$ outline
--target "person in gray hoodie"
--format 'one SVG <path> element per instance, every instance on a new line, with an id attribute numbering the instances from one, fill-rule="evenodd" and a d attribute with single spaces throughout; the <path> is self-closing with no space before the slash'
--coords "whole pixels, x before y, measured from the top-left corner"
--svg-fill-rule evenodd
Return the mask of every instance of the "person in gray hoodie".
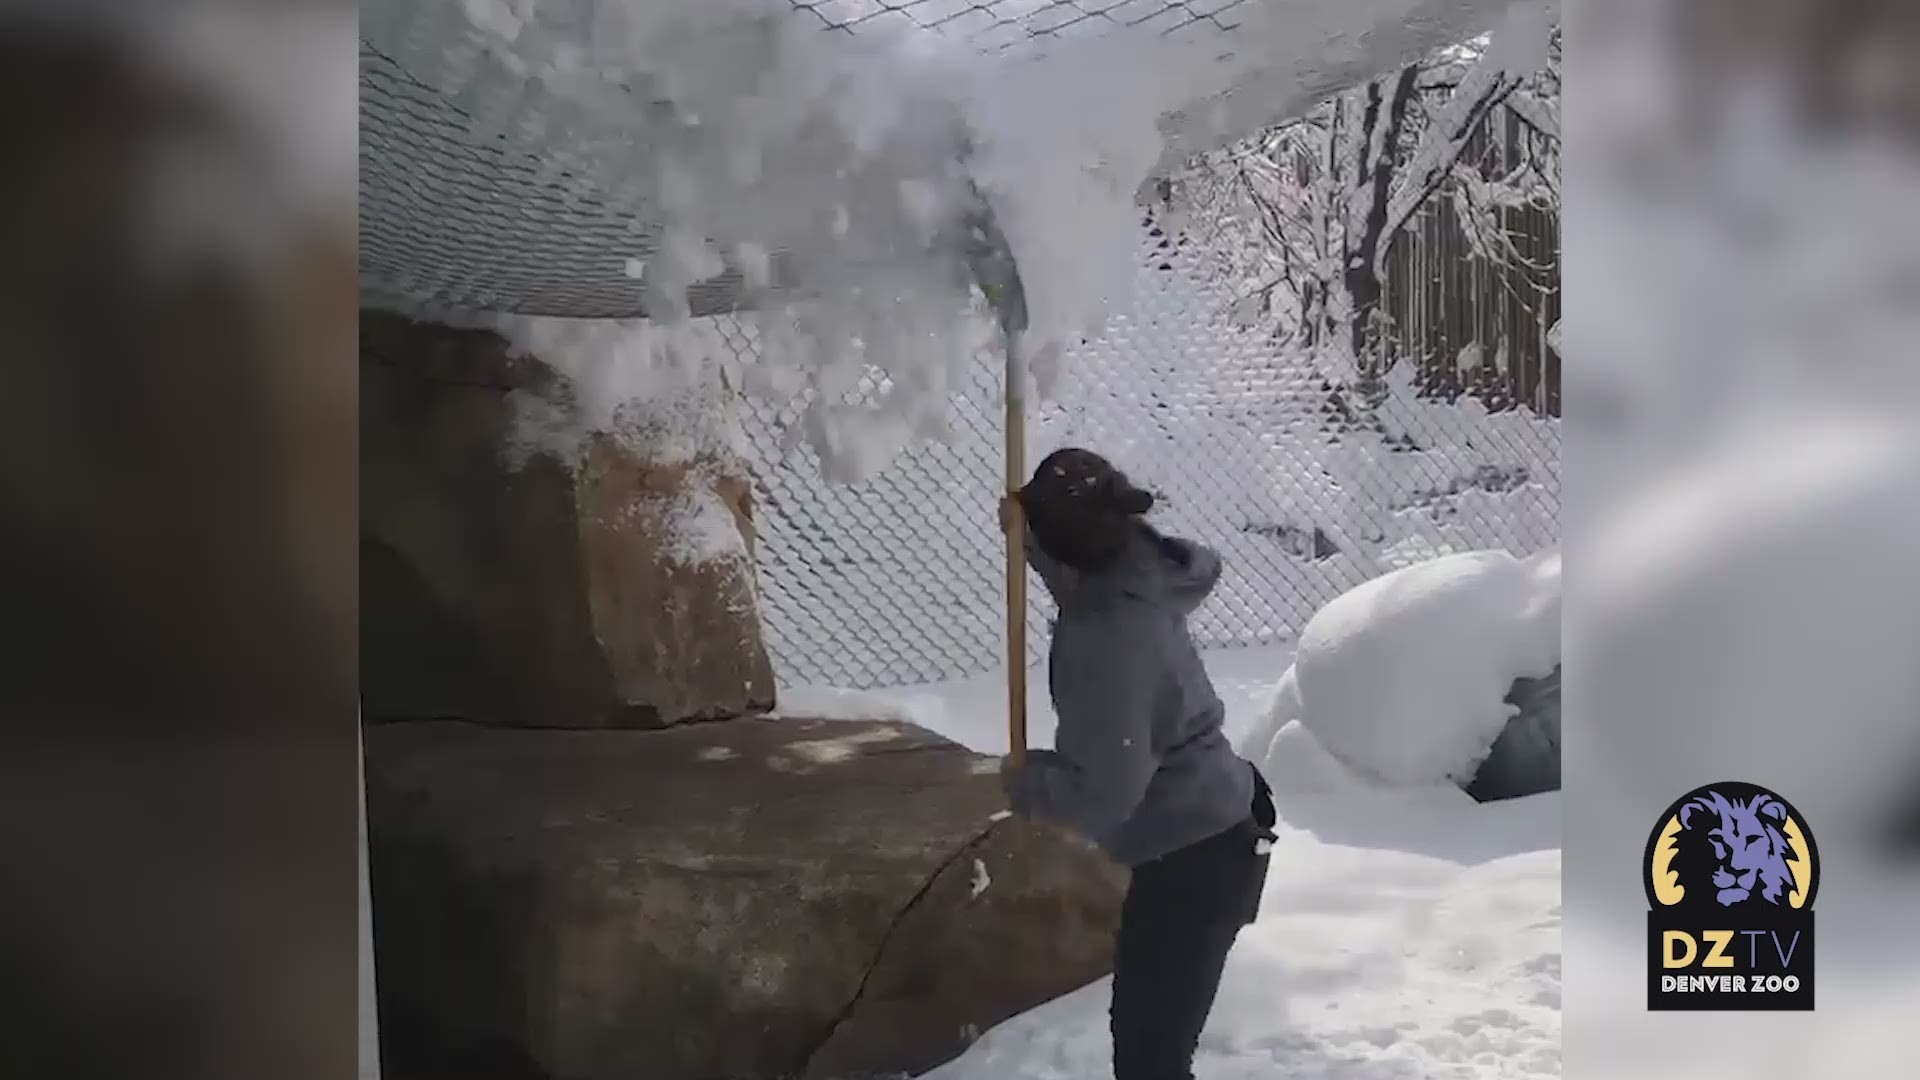
<path id="1" fill-rule="evenodd" d="M 1030 524 L 1028 558 L 1059 607 L 1049 656 L 1049 687 L 1058 719 L 1054 750 L 1029 750 L 1024 766 L 1002 773 L 1011 808 L 1023 816 L 1076 828 L 1133 871 L 1116 940 L 1111 1017 L 1116 1080 L 1191 1080 L 1192 1059 L 1235 938 L 1257 911 L 1275 819 L 1270 794 L 1257 769 L 1236 754 L 1222 730 L 1224 711 L 1189 632 L 1187 618 L 1210 594 L 1222 573 L 1218 554 L 1195 542 L 1164 536 L 1143 519 L 1155 500 L 1097 453 L 1067 448 L 1045 458 L 1028 484 L 1001 505 L 1004 527 L 1016 501 Z"/>

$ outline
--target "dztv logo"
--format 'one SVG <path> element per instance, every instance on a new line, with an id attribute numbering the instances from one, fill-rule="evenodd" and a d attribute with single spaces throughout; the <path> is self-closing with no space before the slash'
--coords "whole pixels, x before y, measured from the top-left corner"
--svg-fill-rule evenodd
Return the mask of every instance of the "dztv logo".
<path id="1" fill-rule="evenodd" d="M 1674 802 L 1649 836 L 1644 863 L 1644 881 L 1650 905 L 1648 1008 L 1654 1010 L 1811 1010 L 1814 1006 L 1814 896 L 1818 882 L 1818 852 L 1800 814 L 1773 792 L 1748 783 L 1727 782 L 1701 787 Z"/>

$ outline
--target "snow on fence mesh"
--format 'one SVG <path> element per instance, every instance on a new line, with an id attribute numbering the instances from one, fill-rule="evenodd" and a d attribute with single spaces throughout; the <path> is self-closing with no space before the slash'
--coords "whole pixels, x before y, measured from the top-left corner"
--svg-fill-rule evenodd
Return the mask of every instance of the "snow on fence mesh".
<path id="1" fill-rule="evenodd" d="M 1055 399 L 1029 408 L 1029 464 L 1060 445 L 1081 444 L 1106 453 L 1163 498 L 1156 521 L 1222 550 L 1227 565 L 1220 587 L 1191 622 L 1203 647 L 1251 646 L 1286 640 L 1328 599 L 1372 576 L 1444 552 L 1496 547 L 1524 556 L 1558 541 L 1560 442 L 1557 423 L 1522 407 L 1494 413 L 1468 395 L 1452 403 L 1418 397 L 1411 364 L 1395 364 L 1377 401 L 1348 401 L 1303 360 L 1278 355 L 1261 332 L 1238 328 L 1227 316 L 1233 297 L 1193 256 L 1143 231 L 1133 295 L 1103 333 L 1070 355 Z M 912 446 L 871 481 L 846 486 L 827 484 L 805 442 L 788 437 L 803 402 L 749 404 L 745 427 L 757 478 L 755 513 L 763 622 L 782 682 L 864 688 L 944 681 L 989 673 L 1003 666 L 1004 548 L 994 509 L 1002 484 L 1000 355 L 984 349 L 955 401 L 949 440 Z M 1052 611 L 1036 580 L 1028 613 L 1030 662 L 1044 656 Z M 756 344 L 749 317 L 719 316 L 717 329 L 741 362 L 752 363 Z"/>
<path id="2" fill-rule="evenodd" d="M 692 9 L 692 0 L 464 0 L 388 0 L 360 6 L 360 281 L 365 304 L 426 314 L 480 311 L 587 318 L 632 318 L 648 312 L 642 283 L 627 276 L 628 261 L 656 251 L 665 224 L 651 190 L 660 165 L 646 136 L 652 111 L 591 109 L 541 76 L 542 64 L 563 52 L 577 53 L 595 30 L 594 12 L 617 4 Z M 1293 0 L 765 0 L 729 7 L 738 16 L 777 12 L 830 38 L 881 39 L 890 34 L 960 45 L 992 60 L 1045 60 L 1070 44 L 1100 37 L 1164 52 L 1166 64 L 1149 65 L 1168 77 L 1201 56 L 1235 78 L 1157 118 L 1168 154 L 1162 167 L 1313 104 L 1316 99 L 1485 27 L 1501 0 L 1372 0 L 1365 4 L 1298 4 Z M 690 308 L 698 316 L 732 309 L 742 302 L 742 276 L 733 267 L 691 289 Z"/>
<path id="3" fill-rule="evenodd" d="M 643 315 L 642 289 L 623 271 L 628 259 L 654 250 L 659 226 L 640 178 L 653 175 L 645 144 L 549 92 L 520 65 L 506 64 L 491 49 L 485 13 L 520 23 L 506 5 L 401 1 L 366 7 L 359 46 L 361 139 L 361 286 L 366 301 L 377 306 L 454 311 L 500 311 L 596 318 Z M 816 23 L 823 32 L 860 36 L 902 30 L 958 41 L 986 55 L 1038 55 L 1051 43 L 1123 32 L 1144 35 L 1218 35 L 1225 50 L 1249 0 L 785 0 L 765 0 L 764 8 Z M 690 310 L 704 316 L 739 303 L 740 275 L 731 269 L 691 290 Z"/>
<path id="4" fill-rule="evenodd" d="M 989 52 L 1042 47 L 1048 39 L 1076 40 L 1126 30 L 1148 33 L 1204 32 L 1225 33 L 1237 29 L 1241 18 L 1253 5 L 1248 0 L 788 0 L 796 10 L 817 15 L 824 28 L 859 33 L 907 28 L 938 33 Z"/>

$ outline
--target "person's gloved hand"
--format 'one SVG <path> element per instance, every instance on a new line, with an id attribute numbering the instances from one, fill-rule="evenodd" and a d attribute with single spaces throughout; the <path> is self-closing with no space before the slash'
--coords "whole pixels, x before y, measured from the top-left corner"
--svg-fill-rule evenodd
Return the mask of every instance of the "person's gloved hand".
<path id="1" fill-rule="evenodd" d="M 1043 812 L 1046 802 L 1046 772 L 1052 765 L 1053 752 L 1045 750 L 1028 750 L 1024 765 L 1016 765 L 1011 757 L 1002 758 L 1001 782 L 1011 810 L 1022 817 L 1032 818 Z"/>
<path id="2" fill-rule="evenodd" d="M 1024 507 L 1017 492 L 1003 496 L 998 505 L 998 517 L 1001 531 L 1008 534 L 1012 532 L 1016 519 L 1016 515 L 1024 513 Z"/>

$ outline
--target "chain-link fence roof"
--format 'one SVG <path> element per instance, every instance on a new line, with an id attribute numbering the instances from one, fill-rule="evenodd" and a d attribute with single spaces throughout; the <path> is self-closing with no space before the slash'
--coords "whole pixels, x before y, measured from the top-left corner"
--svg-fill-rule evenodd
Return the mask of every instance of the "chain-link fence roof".
<path id="1" fill-rule="evenodd" d="M 551 92 L 475 24 L 469 12 L 508 1 L 386 0 L 362 6 L 361 18 L 361 258 L 364 301 L 423 314 L 477 310 L 583 317 L 633 317 L 648 314 L 643 285 L 627 275 L 629 263 L 655 251 L 660 222 L 643 179 L 652 176 L 643 140 Z M 1161 117 L 1169 163 L 1298 111 L 1338 89 L 1480 29 L 1504 0 L 1023 0 L 765 0 L 768 9 L 817 24 L 823 33 L 855 36 L 898 31 L 941 35 L 990 55 L 1041 61 L 1063 42 L 1126 35 L 1178 44 L 1201 42 L 1224 64 L 1241 48 L 1263 49 L 1259 63 L 1238 62 L 1247 74 L 1221 93 Z M 696 286 L 689 300 L 695 314 L 731 309 L 742 301 L 738 275 L 730 273 Z M 590 4 L 546 1 L 538 14 L 556 25 L 570 13 L 585 34 Z M 636 98 L 636 117 L 655 106 Z"/>

